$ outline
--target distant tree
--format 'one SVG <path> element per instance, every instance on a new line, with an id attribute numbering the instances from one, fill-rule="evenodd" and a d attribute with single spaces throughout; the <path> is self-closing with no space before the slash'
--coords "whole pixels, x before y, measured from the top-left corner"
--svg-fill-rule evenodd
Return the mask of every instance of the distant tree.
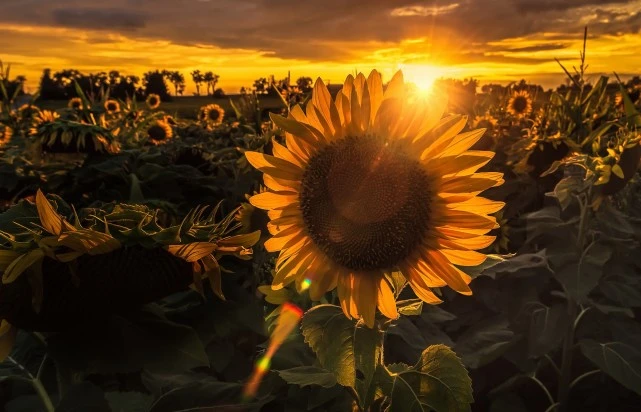
<path id="1" fill-rule="evenodd" d="M 207 89 L 207 95 L 213 94 L 215 90 L 216 84 L 218 83 L 220 76 L 210 71 L 209 71 L 204 74 L 203 78 L 205 83 L 206 83 Z"/>
<path id="2" fill-rule="evenodd" d="M 311 91 L 313 84 L 313 79 L 310 77 L 301 77 L 296 80 L 296 84 L 300 92 L 306 93 L 307 92 Z"/>
<path id="3" fill-rule="evenodd" d="M 200 95 L 200 88 L 203 83 L 205 80 L 203 75 L 200 70 L 195 70 L 190 73 L 192 77 L 192 79 L 196 87 L 196 95 Z"/>
<path id="4" fill-rule="evenodd" d="M 40 93 L 40 98 L 44 100 L 58 100 L 65 99 L 64 90 L 58 86 L 52 77 L 51 69 L 47 68 L 43 70 L 43 74 L 41 78 L 39 87 Z"/>
<path id="5" fill-rule="evenodd" d="M 170 96 L 163 72 L 156 70 L 154 71 L 150 71 L 144 74 L 143 79 L 143 90 L 144 96 L 146 96 L 153 93 L 159 95 L 162 101 L 167 101 L 171 100 L 171 96 Z"/>
<path id="6" fill-rule="evenodd" d="M 267 78 L 262 77 L 254 81 L 253 86 L 253 90 L 258 94 L 266 94 L 268 91 L 269 86 L 269 82 Z"/>
<path id="7" fill-rule="evenodd" d="M 174 86 L 175 95 L 178 96 L 179 93 L 182 94 L 185 88 L 185 79 L 183 74 L 178 71 L 165 71 L 161 72 L 165 78 Z"/>
<path id="8" fill-rule="evenodd" d="M 226 96 L 224 91 L 220 87 L 213 92 L 213 97 L 221 98 Z"/>
<path id="9" fill-rule="evenodd" d="M 142 99 L 143 95 L 137 92 L 138 84 L 140 83 L 140 79 L 138 76 L 130 75 L 121 76 L 118 82 L 113 87 L 111 92 L 111 96 L 118 99 L 125 100 L 135 97 L 138 99 Z"/>

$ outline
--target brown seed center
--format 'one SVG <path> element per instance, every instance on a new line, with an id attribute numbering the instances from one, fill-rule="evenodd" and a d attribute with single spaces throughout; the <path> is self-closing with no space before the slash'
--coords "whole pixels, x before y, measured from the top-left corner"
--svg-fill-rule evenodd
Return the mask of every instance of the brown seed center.
<path id="1" fill-rule="evenodd" d="M 421 244 L 428 228 L 430 196 L 429 183 L 425 170 L 420 163 L 401 150 L 378 138 L 368 137 L 348 137 L 333 143 L 321 150 L 310 160 L 303 177 L 300 199 L 304 222 L 309 235 L 320 249 L 336 262 L 351 270 L 384 270 L 393 268 Z"/>

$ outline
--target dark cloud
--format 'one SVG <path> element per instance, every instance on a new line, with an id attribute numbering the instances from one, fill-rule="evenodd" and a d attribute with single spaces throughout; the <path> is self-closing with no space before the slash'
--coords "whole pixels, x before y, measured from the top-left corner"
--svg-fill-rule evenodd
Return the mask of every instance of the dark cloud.
<path id="1" fill-rule="evenodd" d="M 169 40 L 177 44 L 215 46 L 224 48 L 261 50 L 283 58 L 344 61 L 365 51 L 391 47 L 408 38 L 427 38 L 434 54 L 465 54 L 487 51 L 497 51 L 497 47 L 487 45 L 509 38 L 533 36 L 540 33 L 565 33 L 545 39 L 559 43 L 529 46 L 525 49 L 508 51 L 530 52 L 563 49 L 565 41 L 580 38 L 586 17 L 595 17 L 589 22 L 591 35 L 637 33 L 641 27 L 641 15 L 628 12 L 630 1 L 610 0 L 452 0 L 430 1 L 402 0 L 306 0 L 109 0 L 109 7 L 88 5 L 86 0 L 0 0 L 0 22 L 102 29 L 153 39 Z"/>
<path id="2" fill-rule="evenodd" d="M 555 11 L 553 12 L 565 11 L 576 8 L 595 5 L 618 4 L 622 4 L 629 3 L 629 1 L 623 0 L 513 0 L 516 10 L 523 12 L 544 12 Z"/>
<path id="3" fill-rule="evenodd" d="M 134 11 L 115 9 L 110 9 L 90 8 L 86 9 L 80 8 L 58 8 L 51 11 L 54 24 L 68 27 L 105 30 L 132 30 L 141 29 L 146 26 L 147 16 L 139 11 Z"/>

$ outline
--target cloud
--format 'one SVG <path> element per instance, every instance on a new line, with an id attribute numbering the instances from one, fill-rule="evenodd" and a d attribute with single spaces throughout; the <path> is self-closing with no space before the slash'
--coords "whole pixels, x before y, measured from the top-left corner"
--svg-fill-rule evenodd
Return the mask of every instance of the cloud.
<path id="1" fill-rule="evenodd" d="M 79 28 L 106 30 L 123 30 L 127 31 L 132 30 L 141 29 L 145 27 L 147 22 L 147 16 L 141 12 L 117 9 L 112 9 L 90 8 L 85 9 L 81 8 L 58 8 L 51 11 L 51 15 L 54 23 L 61 26 Z"/>
<path id="2" fill-rule="evenodd" d="M 444 6 L 408 6 L 396 8 L 391 11 L 390 15 L 396 17 L 419 16 L 425 17 L 428 16 L 435 16 L 448 13 L 454 10 L 459 7 L 459 3 L 454 3 Z"/>

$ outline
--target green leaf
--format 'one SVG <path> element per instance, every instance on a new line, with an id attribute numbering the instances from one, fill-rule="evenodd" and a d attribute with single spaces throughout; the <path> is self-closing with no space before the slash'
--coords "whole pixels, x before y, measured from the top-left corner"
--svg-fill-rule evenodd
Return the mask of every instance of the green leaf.
<path id="1" fill-rule="evenodd" d="M 633 347 L 620 342 L 615 342 L 601 343 L 587 339 L 580 342 L 580 347 L 583 354 L 603 371 L 624 386 L 640 395 L 641 395 L 641 354 Z"/>
<path id="2" fill-rule="evenodd" d="M 600 285 L 600 290 L 605 296 L 611 300 L 627 307 L 637 307 L 641 306 L 641 285 L 637 278 L 638 277 L 622 274 L 609 276 L 601 280 Z"/>
<path id="3" fill-rule="evenodd" d="M 495 279 L 497 274 L 502 273 L 514 273 L 524 269 L 545 268 L 549 269 L 546 253 L 546 248 L 539 251 L 540 252 L 529 254 L 521 254 L 508 258 L 509 259 L 496 260 L 494 264 L 490 266 L 481 273 L 484 275 Z"/>
<path id="4" fill-rule="evenodd" d="M 57 412 L 80 412 L 84 411 L 107 412 L 111 412 L 112 410 L 103 392 L 100 388 L 89 382 L 82 382 L 82 383 L 71 386 L 65 393 L 55 410 Z"/>
<path id="5" fill-rule="evenodd" d="M 346 318 L 340 307 L 332 305 L 319 305 L 306 312 L 302 320 L 301 329 L 306 341 L 315 352 L 322 367 L 333 373 L 338 383 L 344 386 L 350 386 L 356 390 L 362 407 L 366 409 L 374 399 L 375 390 L 371 386 L 374 374 L 381 362 L 382 334 L 378 329 L 368 327 L 360 323 L 353 322 Z"/>
<path id="6" fill-rule="evenodd" d="M 105 396 L 113 412 L 147 412 L 152 404 L 154 399 L 151 395 L 139 392 L 106 392 Z"/>
<path id="7" fill-rule="evenodd" d="M 397 310 L 399 314 L 409 316 L 417 316 L 422 313 L 423 303 L 422 299 L 410 299 L 397 302 Z"/>
<path id="8" fill-rule="evenodd" d="M 346 318 L 340 307 L 332 305 L 318 305 L 306 312 L 302 319 L 301 328 L 305 340 L 316 354 L 322 367 L 334 373 L 338 383 L 345 386 L 355 387 L 356 378 L 353 346 L 354 322 Z"/>
<path id="9" fill-rule="evenodd" d="M 471 381 L 466 370 L 461 361 L 452 350 L 444 345 L 434 345 L 427 348 L 423 353 L 418 363 L 408 371 L 399 373 L 394 376 L 389 412 L 424 411 L 449 412 L 470 411 L 470 405 L 473 401 Z"/>
<path id="10" fill-rule="evenodd" d="M 312 385 L 318 385 L 327 388 L 334 387 L 337 383 L 333 373 L 324 369 L 312 366 L 301 366 L 285 370 L 277 371 L 277 372 L 287 383 L 298 385 L 302 387 Z"/>
<path id="11" fill-rule="evenodd" d="M 531 318 L 528 343 L 528 353 L 530 357 L 539 357 L 545 355 L 558 347 L 562 341 L 569 320 L 567 314 L 565 305 L 558 304 L 551 307 L 538 303 L 530 313 Z"/>
<path id="12" fill-rule="evenodd" d="M 515 337 L 514 332 L 510 329 L 508 320 L 500 315 L 493 318 L 486 319 L 472 326 L 463 333 L 458 339 L 454 347 L 455 351 L 462 359 L 465 365 L 473 369 L 475 369 L 487 364 L 501 356 L 513 344 Z"/>
<path id="13" fill-rule="evenodd" d="M 259 402 L 248 404 L 242 402 L 242 384 L 209 380 L 191 382 L 170 390 L 158 398 L 153 404 L 148 412 L 170 412 L 190 410 L 194 412 L 199 411 L 204 412 L 217 410 L 250 412 L 259 410 L 261 406 Z"/>
<path id="14" fill-rule="evenodd" d="M 555 271 L 555 276 L 564 287 L 565 291 L 577 302 L 581 303 L 585 302 L 588 295 L 597 285 L 603 273 L 604 265 L 610 258 L 612 254 L 612 249 L 606 245 L 598 243 L 594 243 L 586 249 L 578 262 L 575 261 L 568 264 Z"/>

